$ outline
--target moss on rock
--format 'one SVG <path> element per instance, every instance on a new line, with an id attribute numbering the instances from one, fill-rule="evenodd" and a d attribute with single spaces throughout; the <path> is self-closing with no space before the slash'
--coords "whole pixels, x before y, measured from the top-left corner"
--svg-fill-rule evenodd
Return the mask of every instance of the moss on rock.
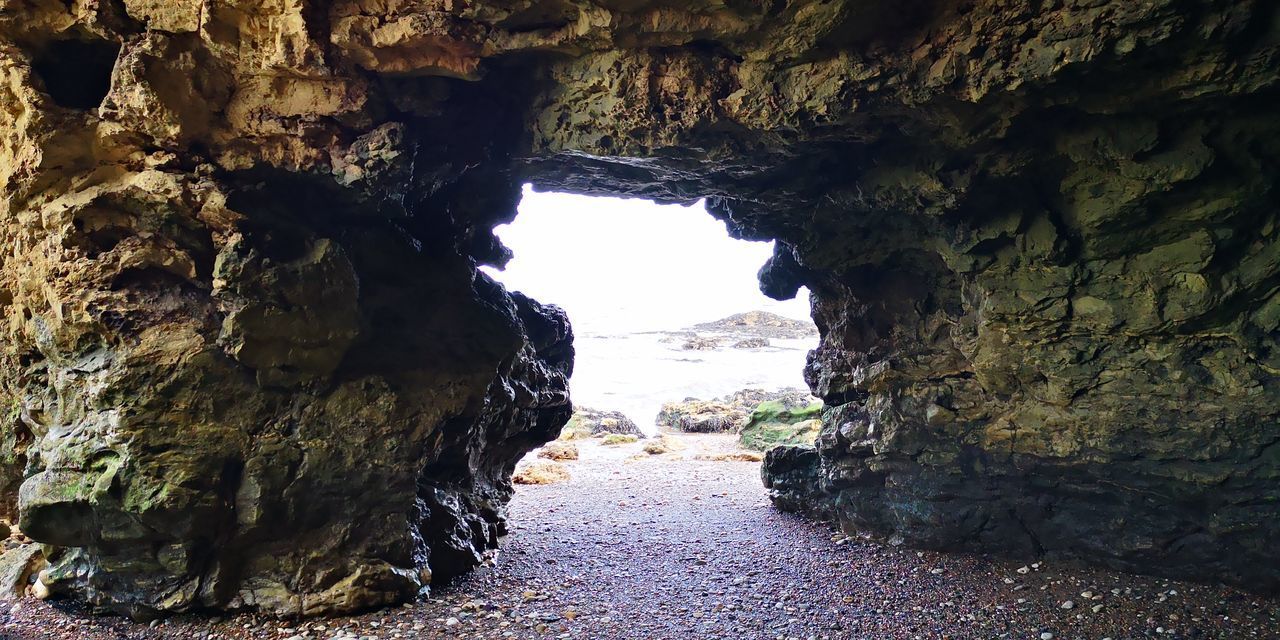
<path id="1" fill-rule="evenodd" d="M 776 446 L 785 445 L 813 444 L 821 428 L 821 415 L 824 404 L 817 402 L 801 408 L 789 408 L 779 401 L 767 401 L 757 407 L 739 435 L 740 444 L 746 448 L 761 451 L 766 451 Z"/>

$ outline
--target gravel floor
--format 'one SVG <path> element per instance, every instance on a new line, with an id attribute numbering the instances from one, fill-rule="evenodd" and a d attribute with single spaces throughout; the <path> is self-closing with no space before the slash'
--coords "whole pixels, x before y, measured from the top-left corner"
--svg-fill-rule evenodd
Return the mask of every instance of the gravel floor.
<path id="1" fill-rule="evenodd" d="M 0 639 L 258 638 L 300 640 L 340 638 L 579 638 L 583 639 L 954 638 L 1280 638 L 1280 599 L 1246 594 L 1230 588 L 1199 585 L 1052 563 L 1028 564 L 973 555 L 918 552 L 845 537 L 824 526 L 775 512 L 768 504 L 755 463 L 693 460 L 696 455 L 725 449 L 727 441 L 719 436 L 684 437 L 691 446 L 679 455 L 644 457 L 637 444 L 618 447 L 582 446 L 582 460 L 566 463 L 574 479 L 562 484 L 520 487 L 511 509 L 513 531 L 493 565 L 437 591 L 430 600 L 356 617 L 289 622 L 253 616 L 213 618 L 184 615 L 148 626 L 87 615 L 66 603 L 25 600 L 0 613 Z"/>

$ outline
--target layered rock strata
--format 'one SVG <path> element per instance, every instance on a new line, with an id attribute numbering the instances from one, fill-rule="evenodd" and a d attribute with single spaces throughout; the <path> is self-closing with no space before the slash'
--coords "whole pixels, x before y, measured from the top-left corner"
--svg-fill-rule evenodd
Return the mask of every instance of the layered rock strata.
<path id="1" fill-rule="evenodd" d="M 557 433 L 570 414 L 571 333 L 561 312 L 505 291 L 476 269 L 508 258 L 490 229 L 513 216 L 521 186 L 686 203 L 703 197 L 739 238 L 779 241 L 760 278 L 765 292 L 783 298 L 808 285 L 821 338 L 806 374 L 827 407 L 816 450 L 789 455 L 787 482 L 774 482 L 780 505 L 823 504 L 846 525 L 918 545 L 1066 556 L 1123 568 L 1275 588 L 1280 514 L 1280 235 L 1276 226 L 1280 120 L 1275 115 L 1280 16 L 1263 1 L 803 1 L 308 2 L 0 0 L 0 318 L 0 508 L 18 515 L 22 531 L 56 549 L 42 580 L 54 591 L 137 616 L 196 609 L 259 609 L 283 614 L 338 612 L 395 602 L 470 566 L 498 539 L 514 461 Z"/>

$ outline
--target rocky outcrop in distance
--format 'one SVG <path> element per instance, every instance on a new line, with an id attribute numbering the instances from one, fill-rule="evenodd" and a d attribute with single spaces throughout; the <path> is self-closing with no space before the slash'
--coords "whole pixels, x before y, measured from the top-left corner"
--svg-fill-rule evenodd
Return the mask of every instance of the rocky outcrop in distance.
<path id="1" fill-rule="evenodd" d="M 476 269 L 510 258 L 491 230 L 512 217 L 522 187 L 706 205 L 740 239 L 777 241 L 775 255 L 759 273 L 764 292 L 783 299 L 808 286 L 820 338 L 805 375 L 827 407 L 814 451 L 788 455 L 785 475 L 768 477 L 781 507 L 823 504 L 845 527 L 919 546 L 1056 557 L 1268 589 L 1279 588 L 1280 450 L 1280 121 L 1275 116 L 1280 46 L 1275 4 L 1260 0 L 815 2 L 379 2 L 349 0 L 285 3 L 0 0 L 0 333 L 0 508 L 51 553 L 39 584 L 99 608 L 144 617 L 191 610 L 257 610 L 286 615 L 334 613 L 402 601 L 474 564 L 499 539 L 515 460 L 556 435 L 571 413 L 566 382 L 572 366 L 572 331 L 561 312 L 505 290 Z"/>
<path id="2" fill-rule="evenodd" d="M 814 337 L 818 335 L 817 327 L 810 321 L 799 320 L 764 311 L 750 311 L 733 315 L 717 321 L 698 324 L 691 328 L 696 331 L 728 334 L 745 340 L 754 339 L 796 339 Z"/>

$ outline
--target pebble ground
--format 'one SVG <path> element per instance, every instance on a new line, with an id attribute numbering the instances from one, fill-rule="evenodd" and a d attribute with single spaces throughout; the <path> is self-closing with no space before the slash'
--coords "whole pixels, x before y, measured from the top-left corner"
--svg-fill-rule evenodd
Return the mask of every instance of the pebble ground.
<path id="1" fill-rule="evenodd" d="M 696 454 L 727 447 L 722 436 L 682 436 L 691 446 L 680 454 L 646 457 L 637 444 L 612 447 L 583 444 L 581 461 L 567 463 L 573 479 L 567 483 L 519 487 L 511 508 L 512 532 L 491 565 L 436 591 L 429 600 L 359 616 L 295 621 L 248 615 L 231 617 L 180 616 L 150 625 L 90 615 L 65 602 L 27 600 L 0 608 L 0 639 L 125 640 L 161 638 L 306 640 L 571 638 L 576 639 L 987 639 L 1280 638 L 1280 599 L 1223 588 L 1046 562 L 1018 562 L 977 555 L 919 552 L 843 536 L 829 527 L 773 511 L 760 484 L 757 463 L 695 460 Z"/>

